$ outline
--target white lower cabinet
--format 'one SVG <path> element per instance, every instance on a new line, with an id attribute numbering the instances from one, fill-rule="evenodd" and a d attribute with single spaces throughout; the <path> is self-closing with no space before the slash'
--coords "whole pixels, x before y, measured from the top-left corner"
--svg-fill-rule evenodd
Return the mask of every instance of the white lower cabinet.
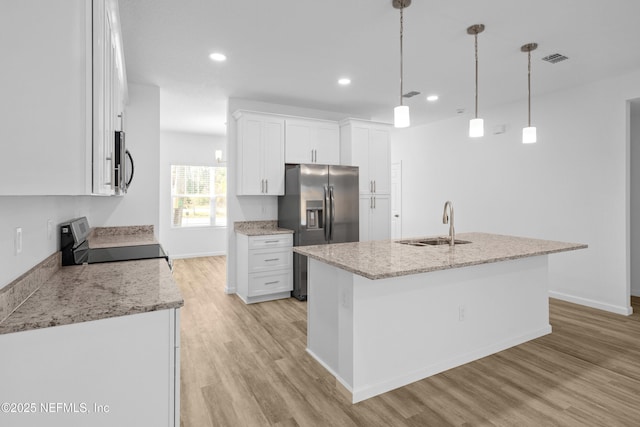
<path id="1" fill-rule="evenodd" d="M 369 195 L 365 196 L 361 195 L 359 207 L 360 211 L 360 222 L 359 235 L 360 241 L 387 240 L 391 238 L 391 227 L 390 223 L 391 203 L 390 195 Z"/>
<path id="2" fill-rule="evenodd" d="M 0 424 L 14 427 L 133 426 L 180 426 L 180 363 L 179 308 L 156 311 L 0 335 L 0 402 L 10 403 L 9 411 L 0 413 Z"/>
<path id="3" fill-rule="evenodd" d="M 293 241 L 292 234 L 283 234 L 260 236 L 250 236 L 237 234 L 237 269 L 238 275 L 237 294 L 246 303 L 252 303 L 290 297 L 293 285 L 292 263 L 293 259 L 292 248 Z"/>

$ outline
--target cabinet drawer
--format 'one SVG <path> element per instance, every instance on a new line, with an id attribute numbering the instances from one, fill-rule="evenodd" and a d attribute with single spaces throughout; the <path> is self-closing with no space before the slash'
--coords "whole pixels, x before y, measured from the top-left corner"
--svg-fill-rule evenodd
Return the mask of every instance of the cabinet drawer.
<path id="1" fill-rule="evenodd" d="M 292 234 L 278 234 L 280 235 L 255 236 L 249 237 L 249 249 L 262 249 L 269 248 L 286 247 L 290 247 L 293 245 Z"/>
<path id="2" fill-rule="evenodd" d="M 293 283 L 292 270 L 287 271 L 282 271 L 271 273 L 261 273 L 249 275 L 248 296 L 252 297 L 287 291 L 291 291 L 293 288 Z"/>
<path id="3" fill-rule="evenodd" d="M 292 269 L 292 248 L 282 248 L 284 249 L 270 250 L 249 250 L 249 273 L 287 269 Z"/>

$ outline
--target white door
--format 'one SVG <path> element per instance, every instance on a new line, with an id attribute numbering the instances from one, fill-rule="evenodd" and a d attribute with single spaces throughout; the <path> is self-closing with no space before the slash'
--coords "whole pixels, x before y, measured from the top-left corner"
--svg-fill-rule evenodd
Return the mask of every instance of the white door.
<path id="1" fill-rule="evenodd" d="M 402 201 L 402 162 L 396 162 L 391 164 L 391 239 L 402 239 L 402 219 L 401 215 Z"/>
<path id="2" fill-rule="evenodd" d="M 372 195 L 373 209 L 370 210 L 371 214 L 369 228 L 370 232 L 369 236 L 369 240 L 387 240 L 391 238 L 390 233 L 391 233 L 390 208 L 390 195 Z"/>

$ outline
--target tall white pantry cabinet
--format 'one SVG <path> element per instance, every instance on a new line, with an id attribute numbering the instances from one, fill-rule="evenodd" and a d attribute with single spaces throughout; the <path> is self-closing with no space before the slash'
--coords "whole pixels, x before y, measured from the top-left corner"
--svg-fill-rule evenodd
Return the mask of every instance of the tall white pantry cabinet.
<path id="1" fill-rule="evenodd" d="M 62 195 L 111 194 L 111 153 L 114 142 L 114 130 L 121 130 L 126 90 L 126 81 L 117 0 L 31 0 L 4 2 L 0 15 L 0 49 L 3 55 L 0 106 L 5 142 L 0 160 L 0 167 L 8 178 L 0 181 L 0 195 Z"/>
<path id="2" fill-rule="evenodd" d="M 391 239 L 391 216 L 390 139 L 391 129 L 389 124 L 352 119 L 340 122 L 341 164 L 359 166 L 360 222 L 360 241 L 379 240 Z"/>

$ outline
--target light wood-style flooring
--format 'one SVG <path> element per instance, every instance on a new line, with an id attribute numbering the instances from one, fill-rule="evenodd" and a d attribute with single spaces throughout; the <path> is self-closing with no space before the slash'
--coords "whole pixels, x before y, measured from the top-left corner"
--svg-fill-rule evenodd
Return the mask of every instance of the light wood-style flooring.
<path id="1" fill-rule="evenodd" d="M 640 298 L 633 299 L 635 314 L 628 317 L 608 313 L 552 299 L 550 306 L 552 334 L 353 405 L 336 390 L 334 378 L 306 353 L 306 303 L 290 299 L 246 306 L 237 296 L 224 294 L 225 257 L 210 257 L 174 261 L 174 276 L 186 300 L 181 316 L 181 423 L 183 427 L 234 426 L 551 426 L 640 426 Z"/>

